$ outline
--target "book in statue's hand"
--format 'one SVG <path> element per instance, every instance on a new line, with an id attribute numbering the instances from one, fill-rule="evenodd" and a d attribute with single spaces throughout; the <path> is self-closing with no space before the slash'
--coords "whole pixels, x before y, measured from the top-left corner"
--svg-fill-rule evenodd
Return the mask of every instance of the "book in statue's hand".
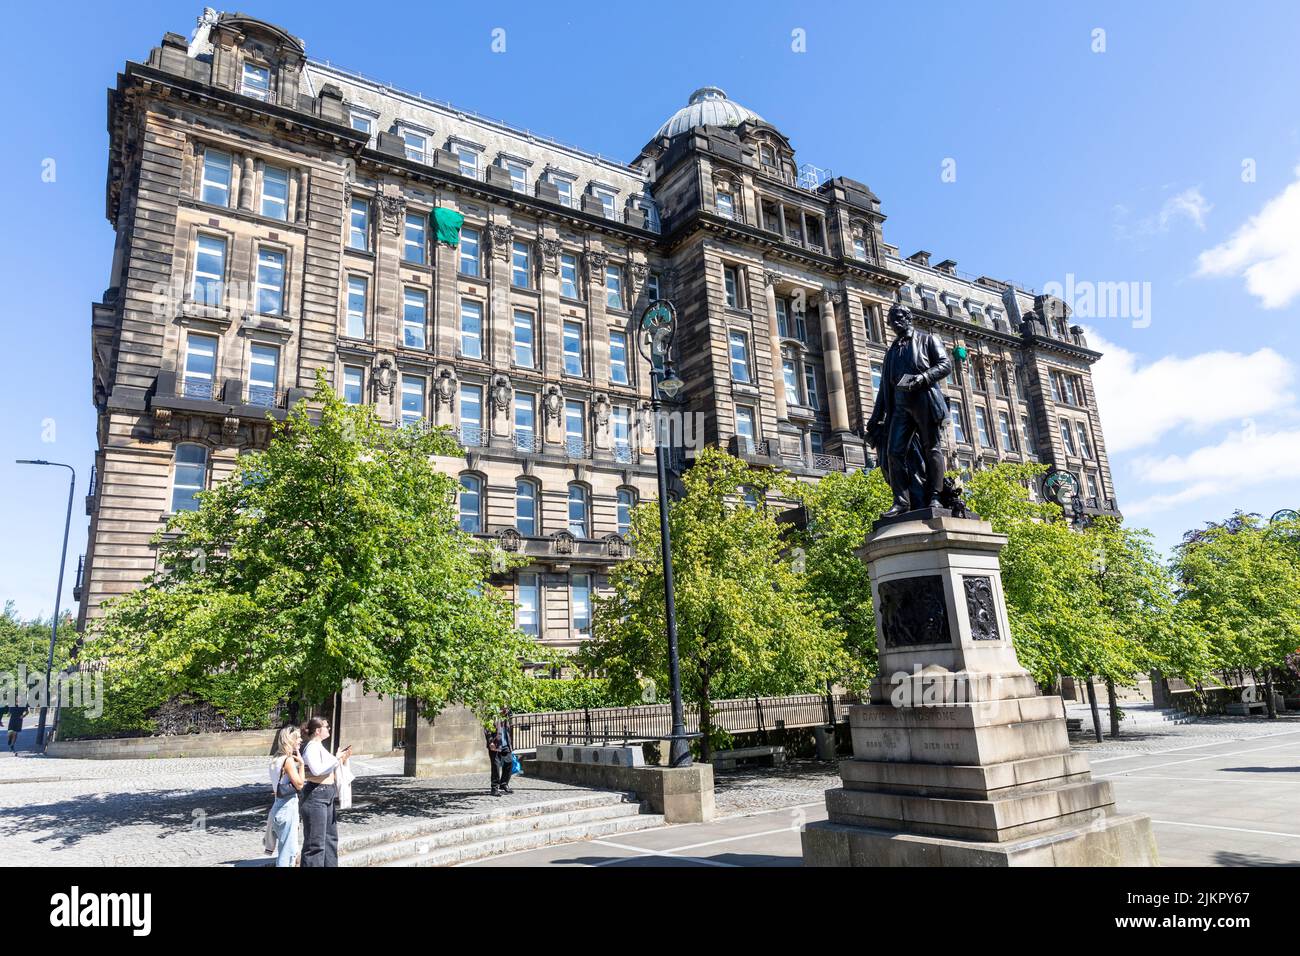
<path id="1" fill-rule="evenodd" d="M 904 391 L 911 391 L 919 381 L 918 376 L 911 374 L 906 374 L 897 381 L 897 387 Z"/>

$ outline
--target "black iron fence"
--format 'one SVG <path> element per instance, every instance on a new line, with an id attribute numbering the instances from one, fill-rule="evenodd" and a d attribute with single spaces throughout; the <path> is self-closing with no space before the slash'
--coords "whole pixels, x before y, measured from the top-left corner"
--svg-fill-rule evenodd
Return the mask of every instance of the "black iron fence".
<path id="1" fill-rule="evenodd" d="M 604 744 L 655 741 L 668 737 L 672 730 L 670 704 L 657 704 L 521 714 L 514 714 L 511 721 L 515 752 L 534 752 L 540 744 Z M 858 696 L 805 694 L 777 697 L 727 699 L 712 701 L 711 719 L 714 726 L 733 734 L 758 732 L 838 723 L 845 718 L 849 706 L 859 702 Z M 687 703 L 684 715 L 687 733 L 699 733 L 698 707 Z"/>

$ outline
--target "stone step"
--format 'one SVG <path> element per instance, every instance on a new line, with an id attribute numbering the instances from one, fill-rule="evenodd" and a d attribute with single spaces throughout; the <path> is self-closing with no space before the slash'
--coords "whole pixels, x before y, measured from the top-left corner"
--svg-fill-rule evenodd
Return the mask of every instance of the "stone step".
<path id="1" fill-rule="evenodd" d="M 340 853 L 340 866 L 444 866 L 513 851 L 582 840 L 661 825 L 664 821 L 660 815 L 642 813 L 639 804 L 629 802 L 520 817 L 506 818 L 471 826 L 461 826 L 391 843 L 374 845 L 355 851 Z"/>
<path id="2" fill-rule="evenodd" d="M 561 813 L 613 806 L 636 805 L 632 794 L 607 791 L 579 792 L 575 796 L 556 799 L 505 805 L 471 813 L 461 813 L 413 818 L 398 824 L 340 836 L 339 847 L 340 855 L 361 851 L 370 847 L 397 843 L 450 830 L 459 830 L 502 821 L 524 819 L 552 813 Z M 346 811 L 340 817 L 346 823 Z"/>

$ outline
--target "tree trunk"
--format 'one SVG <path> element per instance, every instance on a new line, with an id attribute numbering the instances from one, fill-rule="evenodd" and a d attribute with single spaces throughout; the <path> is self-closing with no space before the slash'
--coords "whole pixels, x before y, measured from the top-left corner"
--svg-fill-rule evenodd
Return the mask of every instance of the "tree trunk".
<path id="1" fill-rule="evenodd" d="M 1268 718 L 1272 720 L 1278 719 L 1273 690 L 1273 673 L 1271 668 L 1267 668 L 1265 672 L 1264 687 Z"/>
<path id="2" fill-rule="evenodd" d="M 1096 742 L 1101 743 L 1103 740 L 1103 736 L 1100 721 L 1100 716 L 1096 692 L 1091 674 L 1085 679 L 1088 699 L 1090 704 Z"/>
<path id="3" fill-rule="evenodd" d="M 1107 678 L 1106 682 L 1107 690 L 1110 725 L 1110 737 L 1117 738 L 1120 733 L 1120 715 L 1115 690 L 1115 684 L 1113 679 Z"/>
<path id="4" fill-rule="evenodd" d="M 709 697 L 709 689 L 707 679 L 702 688 L 701 700 L 699 706 L 699 726 L 701 734 L 701 759 L 703 763 L 710 763 L 712 755 L 711 732 L 711 709 Z"/>

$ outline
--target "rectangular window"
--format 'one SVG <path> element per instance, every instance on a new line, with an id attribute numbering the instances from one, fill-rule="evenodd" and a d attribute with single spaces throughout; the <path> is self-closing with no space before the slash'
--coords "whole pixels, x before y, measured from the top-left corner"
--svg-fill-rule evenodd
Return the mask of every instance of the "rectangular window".
<path id="1" fill-rule="evenodd" d="M 356 366 L 345 366 L 343 372 L 343 399 L 346 404 L 353 405 L 361 405 L 363 400 L 363 368 Z"/>
<path id="2" fill-rule="evenodd" d="M 176 446 L 171 512 L 199 510 L 199 503 L 194 495 L 206 489 L 207 459 L 207 449 L 201 445 L 188 443 Z"/>
<path id="3" fill-rule="evenodd" d="M 462 357 L 478 359 L 482 357 L 482 328 L 483 308 L 481 303 L 471 300 L 463 299 L 461 303 L 460 318 L 460 349 Z"/>
<path id="4" fill-rule="evenodd" d="M 821 432 L 810 432 L 809 435 L 811 452 L 815 455 L 824 454 L 824 438 Z"/>
<path id="5" fill-rule="evenodd" d="M 232 157 L 227 153 L 210 148 L 205 150 L 201 188 L 201 198 L 203 202 L 225 207 L 229 206 L 232 171 Z"/>
<path id="6" fill-rule="evenodd" d="M 556 176 L 552 176 L 551 181 L 556 188 L 561 204 L 567 207 L 573 207 L 574 203 L 572 191 L 572 183 L 570 180 Z"/>
<path id="7" fill-rule="evenodd" d="M 1067 392 L 1069 398 L 1070 404 L 1081 407 L 1085 405 L 1081 380 L 1078 376 L 1071 375 L 1066 378 Z"/>
<path id="8" fill-rule="evenodd" d="M 716 207 L 718 214 L 728 219 L 735 219 L 735 214 L 734 200 L 731 194 L 726 192 L 718 192 L 716 195 Z"/>
<path id="9" fill-rule="evenodd" d="M 783 359 L 782 363 L 783 381 L 785 389 L 787 402 L 796 405 L 803 405 L 804 403 L 798 379 L 798 374 L 795 362 L 791 359 Z"/>
<path id="10" fill-rule="evenodd" d="M 1004 451 L 1016 451 L 1016 444 L 1011 430 L 1010 419 L 1006 412 L 998 411 L 999 430 Z"/>
<path id="11" fill-rule="evenodd" d="M 352 249 L 363 251 L 369 251 L 369 200 L 361 198 L 354 198 L 350 205 L 348 246 Z"/>
<path id="12" fill-rule="evenodd" d="M 282 315 L 284 310 L 285 253 L 281 251 L 259 246 L 258 257 L 256 291 L 257 313 L 269 315 Z"/>
<path id="13" fill-rule="evenodd" d="M 729 350 L 732 382 L 748 383 L 751 381 L 748 348 L 748 336 L 742 331 L 730 330 L 729 335 Z"/>
<path id="14" fill-rule="evenodd" d="M 1061 404 L 1065 401 L 1062 392 L 1061 375 L 1056 372 L 1051 372 L 1049 378 L 1052 397 L 1056 403 Z"/>
<path id="15" fill-rule="evenodd" d="M 226 240 L 222 237 L 200 234 L 197 239 L 194 276 L 192 296 L 195 302 L 203 306 L 217 307 L 222 304 L 226 253 L 227 247 Z"/>
<path id="16" fill-rule="evenodd" d="M 520 573 L 517 580 L 516 597 L 517 614 L 516 619 L 517 627 L 524 633 L 534 637 L 539 636 L 540 618 L 540 576 L 535 573 Z M 531 531 L 521 533 L 532 534 Z"/>
<path id="17" fill-rule="evenodd" d="M 459 270 L 462 275 L 473 277 L 478 277 L 481 273 L 481 260 L 480 233 L 478 229 L 465 227 L 461 229 L 459 245 Z"/>
<path id="18" fill-rule="evenodd" d="M 626 463 L 632 461 L 630 409 L 623 406 L 615 406 L 612 410 L 611 421 L 614 456 L 617 461 Z"/>
<path id="19" fill-rule="evenodd" d="M 575 300 L 580 298 L 578 284 L 577 258 L 575 254 L 565 253 L 560 256 L 561 264 L 560 274 L 561 278 L 561 297 Z"/>
<path id="20" fill-rule="evenodd" d="M 1022 415 L 1020 418 L 1023 440 L 1025 441 L 1027 453 L 1033 453 L 1034 445 L 1033 433 L 1030 418 L 1026 415 Z"/>
<path id="21" fill-rule="evenodd" d="M 867 260 L 867 255 L 865 239 L 861 236 L 855 236 L 853 239 L 853 247 L 855 257 L 860 260 Z"/>
<path id="22" fill-rule="evenodd" d="M 661 292 L 660 277 L 658 273 L 651 273 L 647 276 L 646 283 L 647 299 L 651 302 L 658 301 L 661 297 Z"/>
<path id="23" fill-rule="evenodd" d="M 288 220 L 289 170 L 265 165 L 263 172 L 261 207 L 261 214 L 266 217 L 284 221 Z"/>
<path id="24" fill-rule="evenodd" d="M 741 445 L 744 450 L 752 454 L 755 450 L 756 430 L 756 418 L 754 409 L 748 406 L 738 405 L 736 409 L 736 433 L 741 439 Z"/>
<path id="25" fill-rule="evenodd" d="M 246 61 L 243 65 L 241 88 L 241 93 L 264 102 L 270 100 L 270 72 L 269 68 L 257 66 Z"/>
<path id="26" fill-rule="evenodd" d="M 367 323 L 367 309 L 368 281 L 365 277 L 355 276 L 349 276 L 348 281 L 346 323 L 346 335 L 351 338 L 365 338 Z"/>
<path id="27" fill-rule="evenodd" d="M 563 329 L 564 372 L 569 375 L 582 376 L 583 370 L 582 327 L 580 323 L 565 321 Z"/>
<path id="28" fill-rule="evenodd" d="M 977 406 L 975 410 L 977 428 L 981 447 L 988 448 L 993 447 L 991 435 L 987 418 L 987 410 L 982 406 Z"/>
<path id="29" fill-rule="evenodd" d="M 408 213 L 405 218 L 403 253 L 403 258 L 405 262 L 423 265 L 427 262 L 427 217 L 421 213 Z"/>
<path id="30" fill-rule="evenodd" d="M 597 188 L 592 191 L 597 199 L 601 202 L 605 217 L 611 219 L 616 219 L 616 198 L 614 193 L 608 190 Z"/>
<path id="31" fill-rule="evenodd" d="M 406 157 L 411 160 L 419 162 L 426 162 L 427 152 L 427 140 L 424 135 L 410 130 L 403 130 L 402 135 L 405 147 Z"/>
<path id="32" fill-rule="evenodd" d="M 949 402 L 954 432 L 954 438 L 957 443 L 968 444 L 969 442 L 966 431 L 966 424 L 964 418 L 964 410 L 961 402 L 953 400 Z"/>
<path id="33" fill-rule="evenodd" d="M 584 574 L 573 574 L 571 580 L 571 596 L 573 629 L 577 636 L 586 637 L 590 635 L 591 621 L 591 583 L 590 575 Z"/>
<path id="34" fill-rule="evenodd" d="M 534 343 L 535 334 L 534 317 L 532 313 L 517 308 L 514 312 L 513 325 L 514 347 L 514 365 L 526 368 L 536 368 L 536 359 Z"/>
<path id="35" fill-rule="evenodd" d="M 511 283 L 513 287 L 523 289 L 531 289 L 531 255 L 529 243 L 521 241 L 513 241 L 511 250 L 512 260 Z"/>
<path id="36" fill-rule="evenodd" d="M 1090 459 L 1093 458 L 1091 443 L 1088 436 L 1088 430 L 1086 424 L 1081 421 L 1075 422 L 1079 446 L 1082 457 Z"/>
<path id="37" fill-rule="evenodd" d="M 585 418 L 583 402 L 568 399 L 565 404 L 565 429 L 566 451 L 572 457 L 585 457 Z"/>
<path id="38" fill-rule="evenodd" d="M 1100 507 L 1100 499 L 1099 488 L 1096 476 L 1092 473 L 1087 473 L 1086 478 L 1088 494 L 1094 507 Z"/>
<path id="39" fill-rule="evenodd" d="M 371 118 L 365 115 L 357 113 L 350 113 L 350 124 L 352 129 L 363 132 L 369 135 L 372 133 L 372 123 Z"/>
<path id="40" fill-rule="evenodd" d="M 427 306 L 427 294 L 424 290 L 408 288 L 404 290 L 403 305 L 403 343 L 407 348 L 422 349 L 426 348 Z"/>
<path id="41" fill-rule="evenodd" d="M 460 389 L 460 439 L 463 445 L 476 447 L 483 445 L 483 422 L 482 393 L 479 386 L 463 384 Z"/>
<path id="42" fill-rule="evenodd" d="M 782 338 L 789 338 L 790 334 L 788 304 L 784 297 L 775 299 L 778 328 L 778 335 Z"/>
<path id="43" fill-rule="evenodd" d="M 725 297 L 726 305 L 731 308 L 739 308 L 739 289 L 738 270 L 732 266 L 724 266 L 724 279 Z"/>
<path id="44" fill-rule="evenodd" d="M 512 187 L 518 193 L 527 193 L 527 175 L 525 166 L 521 163 L 510 161 L 506 161 L 504 165 L 510 176 Z"/>
<path id="45" fill-rule="evenodd" d="M 417 424 L 423 422 L 425 415 L 425 378 L 418 376 L 412 376 L 403 374 L 401 382 L 401 416 L 403 425 Z"/>
<path id="46" fill-rule="evenodd" d="M 514 404 L 514 430 L 516 445 L 519 451 L 532 452 L 536 450 L 535 439 L 535 409 L 534 398 L 531 394 L 521 393 L 516 393 Z"/>
<path id="47" fill-rule="evenodd" d="M 186 397 L 210 400 L 214 397 L 216 380 L 217 337 L 192 333 L 187 336 L 182 394 Z"/>
<path id="48" fill-rule="evenodd" d="M 610 381 L 614 384 L 629 384 L 627 335 L 622 332 L 610 332 Z"/>
<path id="49" fill-rule="evenodd" d="M 878 363 L 871 363 L 871 375 L 872 391 L 873 395 L 878 395 L 881 387 L 883 372 L 882 366 Z"/>
<path id="50" fill-rule="evenodd" d="M 1073 456 L 1077 454 L 1072 433 L 1070 427 L 1070 423 L 1065 419 L 1061 419 L 1059 424 L 1062 441 L 1066 454 Z"/>
<path id="51" fill-rule="evenodd" d="M 623 275 L 622 268 L 618 266 L 607 266 L 606 273 L 607 308 L 620 310 L 624 309 L 623 282 Z"/>
<path id="52" fill-rule="evenodd" d="M 478 153 L 472 149 L 464 146 L 457 146 L 455 150 L 458 160 L 459 171 L 461 175 L 471 178 L 477 178 L 478 172 Z"/>
<path id="53" fill-rule="evenodd" d="M 807 403 L 808 407 L 816 410 L 821 408 L 818 387 L 816 367 L 810 364 L 804 364 L 805 383 L 807 395 Z"/>
<path id="54" fill-rule="evenodd" d="M 250 350 L 250 364 L 248 394 L 249 405 L 272 407 L 276 404 L 276 391 L 278 380 L 278 365 L 280 350 L 277 346 L 253 344 Z"/>

